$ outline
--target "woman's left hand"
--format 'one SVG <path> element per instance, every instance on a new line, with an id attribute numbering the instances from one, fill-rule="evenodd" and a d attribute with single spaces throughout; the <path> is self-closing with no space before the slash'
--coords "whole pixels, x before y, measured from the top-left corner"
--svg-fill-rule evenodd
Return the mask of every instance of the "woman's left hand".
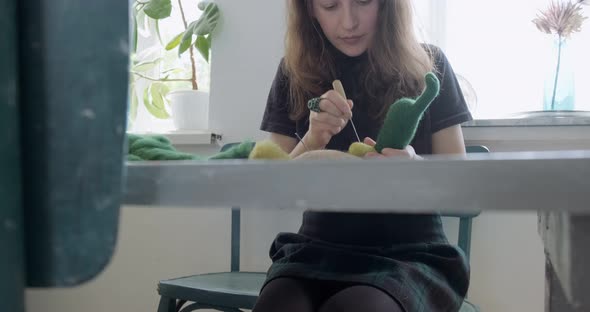
<path id="1" fill-rule="evenodd" d="M 374 152 L 370 152 L 366 154 L 364 158 L 370 159 L 379 158 L 401 158 L 415 160 L 419 160 L 423 158 L 416 154 L 414 148 L 409 144 L 405 149 L 401 150 L 389 148 L 384 148 L 380 153 Z M 374 147 L 377 143 L 372 139 L 368 137 L 364 139 L 364 143 Z"/>

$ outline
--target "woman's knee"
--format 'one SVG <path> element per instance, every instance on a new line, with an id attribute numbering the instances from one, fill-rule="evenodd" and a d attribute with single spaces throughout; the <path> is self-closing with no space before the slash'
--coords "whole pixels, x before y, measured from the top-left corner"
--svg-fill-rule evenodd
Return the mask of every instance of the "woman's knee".
<path id="1" fill-rule="evenodd" d="M 289 278 L 278 278 L 268 283 L 263 289 L 254 307 L 253 312 L 293 311 L 310 312 L 314 311 L 313 300 L 304 282 L 297 279 Z"/>
<path id="2" fill-rule="evenodd" d="M 383 291 L 371 286 L 352 286 L 337 293 L 324 302 L 319 312 L 340 312 L 355 311 L 378 312 L 404 312 L 403 308 L 393 298 Z"/>

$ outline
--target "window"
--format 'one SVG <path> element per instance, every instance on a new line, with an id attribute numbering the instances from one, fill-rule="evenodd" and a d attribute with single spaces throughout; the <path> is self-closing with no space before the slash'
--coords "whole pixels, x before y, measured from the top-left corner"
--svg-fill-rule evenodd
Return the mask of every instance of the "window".
<path id="1" fill-rule="evenodd" d="M 471 108 L 474 118 L 481 119 L 503 118 L 519 112 L 543 110 L 543 96 L 545 83 L 552 88 L 553 77 L 551 71 L 555 69 L 557 62 L 557 54 L 554 49 L 555 36 L 541 33 L 532 22 L 539 10 L 547 7 L 549 0 L 499 0 L 493 1 L 447 0 L 444 38 L 439 40 L 445 43 L 443 47 L 456 73 L 465 78 L 472 86 L 477 96 L 477 103 L 472 104 Z M 567 60 L 571 61 L 575 79 L 575 110 L 590 110 L 590 78 L 585 72 L 590 66 L 590 24 L 587 20 L 582 27 L 582 33 L 574 33 L 567 47 Z M 584 15 L 588 16 L 589 11 L 586 5 Z"/>
<path id="2" fill-rule="evenodd" d="M 507 118 L 518 112 L 543 110 L 544 83 L 552 78 L 550 72 L 555 69 L 554 36 L 540 32 L 532 22 L 541 8 L 545 9 L 550 0 L 505 0 L 487 1 L 459 0 L 412 0 L 416 10 L 416 28 L 422 40 L 439 46 L 444 50 L 458 76 L 474 118 L 479 119 Z M 568 45 L 569 60 L 574 63 L 576 110 L 590 110 L 590 79 L 584 71 L 590 67 L 590 25 L 590 20 L 586 20 L 580 33 L 575 33 Z M 154 21 L 149 21 L 143 26 L 139 38 L 139 51 L 143 60 L 163 57 L 165 61 L 149 72 L 150 77 L 158 77 L 173 64 L 189 69 L 188 53 L 183 54 L 179 61 L 175 51 L 165 51 L 156 34 Z M 284 25 L 277 25 L 276 29 L 257 29 L 258 25 L 251 21 L 263 18 L 267 13 L 266 3 L 250 2 L 252 14 L 232 13 L 232 25 L 256 24 L 249 30 L 264 36 L 270 32 L 269 41 L 260 43 L 257 49 L 280 49 Z M 131 129 L 135 131 L 150 131 L 159 132 L 173 129 L 172 120 L 160 120 L 152 117 L 140 102 L 136 119 Z M 172 15 L 158 24 L 164 45 L 183 30 L 177 1 L 172 1 Z M 199 54 L 194 53 L 198 63 L 200 88 L 209 89 L 209 67 Z M 197 7 L 199 0 L 182 0 L 189 21 L 195 20 L 201 12 Z M 231 1 L 226 1 L 223 8 L 229 12 L 243 8 Z M 186 71 L 175 73 L 176 77 L 185 78 L 190 75 Z M 141 98 L 145 81 L 138 84 L 137 91 Z M 261 68 L 274 67 L 275 64 L 261 64 L 255 64 Z M 590 16 L 590 6 L 586 6 L 584 16 Z M 238 44 L 223 42 L 224 47 Z M 177 84 L 167 83 L 172 87 L 184 87 Z M 233 36 L 227 36 L 222 40 L 232 40 Z M 228 27 L 225 32 L 237 31 Z M 220 58 L 216 60 L 222 64 L 225 60 Z"/>
<path id="3" fill-rule="evenodd" d="M 158 21 L 153 20 L 141 12 L 138 16 L 138 38 L 136 60 L 139 63 L 159 60 L 155 66 L 147 66 L 148 70 L 140 73 L 151 78 L 162 78 L 170 73 L 170 78 L 190 78 L 190 56 L 187 52 L 178 57 L 177 49 L 166 51 L 164 46 L 185 29 L 177 1 L 172 1 L 172 12 L 169 18 Z M 134 121 L 130 123 L 129 130 L 133 132 L 151 132 L 160 133 L 175 130 L 171 119 L 159 119 L 150 114 L 142 103 L 144 90 L 150 81 L 135 74 L 136 82 L 135 91 L 139 100 L 137 108 L 137 115 Z M 197 78 L 200 90 L 208 91 L 210 84 L 210 66 L 196 50 L 194 54 L 197 70 Z M 200 0 L 181 0 L 188 23 L 198 19 L 203 12 L 196 7 Z M 190 82 L 165 82 L 171 90 L 192 88 Z"/>

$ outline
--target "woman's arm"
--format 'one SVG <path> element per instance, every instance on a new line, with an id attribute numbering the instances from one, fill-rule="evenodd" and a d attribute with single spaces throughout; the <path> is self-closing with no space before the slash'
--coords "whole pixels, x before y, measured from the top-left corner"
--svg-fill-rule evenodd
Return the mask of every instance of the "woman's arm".
<path id="1" fill-rule="evenodd" d="M 466 153 L 462 130 L 460 125 L 456 125 L 440 130 L 432 135 L 432 154 L 465 155 Z M 407 146 L 405 150 L 401 150 L 386 148 L 382 150 L 381 154 L 375 152 L 367 153 L 366 158 L 374 158 L 399 157 L 413 159 L 421 159 L 423 158 L 416 154 L 412 146 Z M 375 141 L 369 138 L 365 138 L 364 143 L 373 146 L 375 145 Z"/>
<path id="2" fill-rule="evenodd" d="M 432 154 L 458 154 L 462 155 L 466 153 L 465 148 L 463 133 L 460 125 L 456 125 L 443 129 L 437 132 L 432 135 Z"/>
<path id="3" fill-rule="evenodd" d="M 292 159 L 306 152 L 307 152 L 307 148 L 300 142 L 296 139 L 288 136 L 276 133 L 270 133 L 270 140 L 276 144 L 280 147 L 287 153 L 289 153 L 289 155 Z"/>

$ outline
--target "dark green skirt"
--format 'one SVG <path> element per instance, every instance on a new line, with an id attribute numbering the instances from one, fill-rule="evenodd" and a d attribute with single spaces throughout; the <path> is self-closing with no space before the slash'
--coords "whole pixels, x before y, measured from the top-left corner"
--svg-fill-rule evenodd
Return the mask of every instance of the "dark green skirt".
<path id="1" fill-rule="evenodd" d="M 467 291 L 469 282 L 469 268 L 464 253 L 458 248 L 451 245 L 446 241 L 411 243 L 388 246 L 370 246 L 348 245 L 324 241 L 301 234 L 282 233 L 277 236 L 270 249 L 270 255 L 273 262 L 269 270 L 265 285 L 277 278 L 286 277 L 325 281 L 338 281 L 375 287 L 385 292 L 395 299 L 408 312 L 418 312 L 459 311 Z"/>

